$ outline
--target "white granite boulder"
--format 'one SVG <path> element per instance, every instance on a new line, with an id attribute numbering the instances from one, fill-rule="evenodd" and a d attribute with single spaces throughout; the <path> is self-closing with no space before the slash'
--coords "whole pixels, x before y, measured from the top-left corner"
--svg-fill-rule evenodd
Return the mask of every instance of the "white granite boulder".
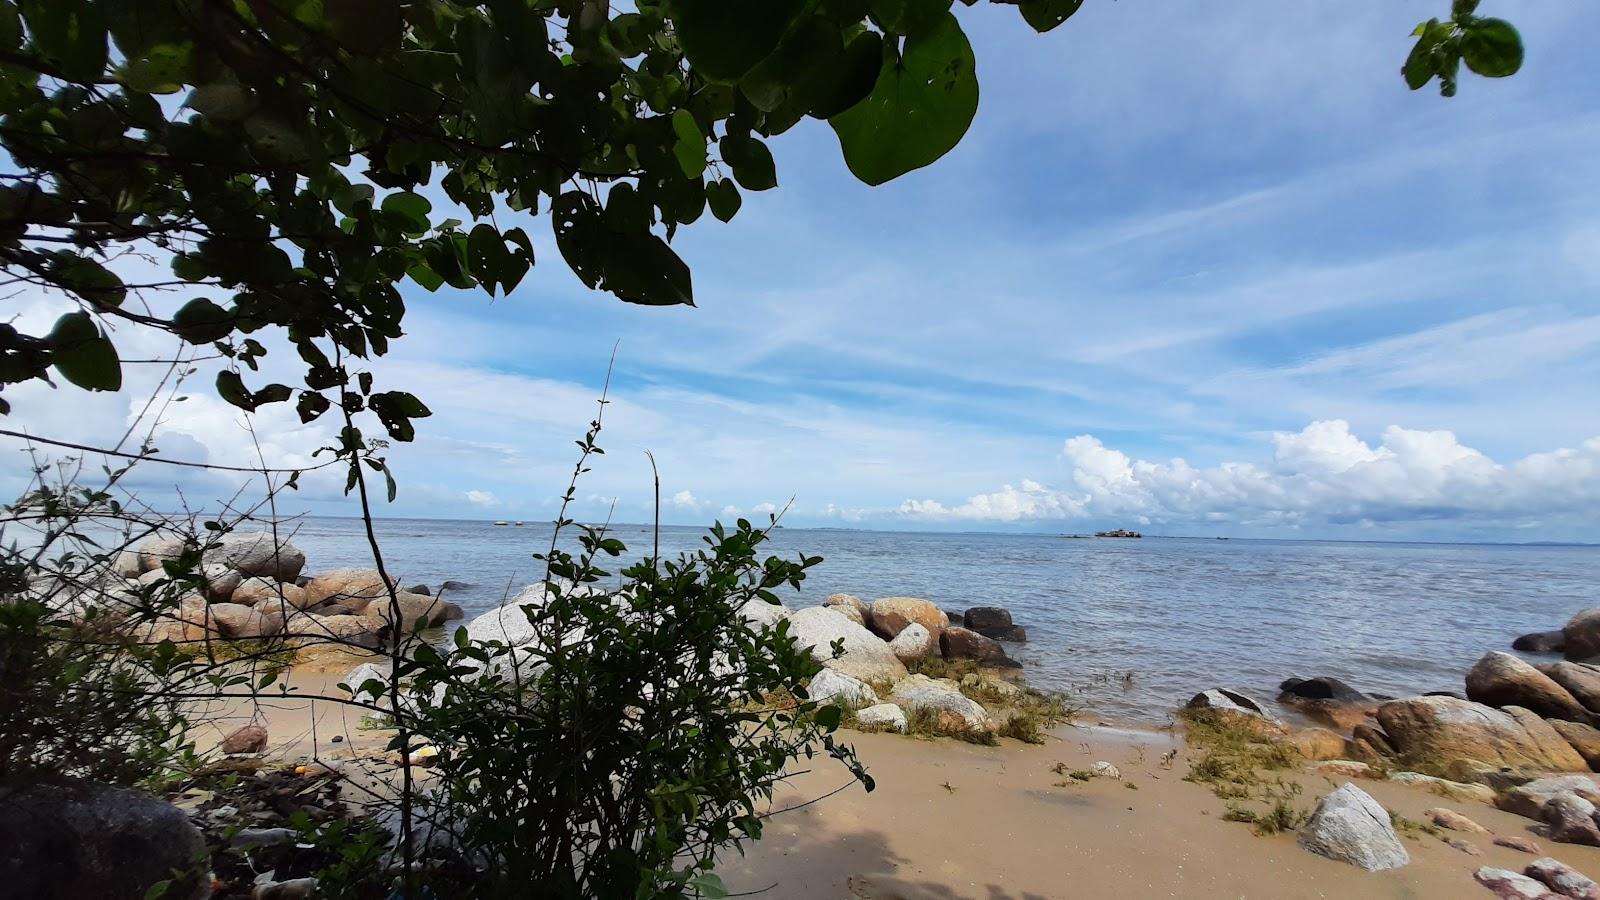
<path id="1" fill-rule="evenodd" d="M 827 667 L 867 682 L 893 682 L 907 675 L 905 666 L 891 651 L 887 643 L 863 627 L 826 607 L 809 607 L 790 614 L 790 631 L 799 647 L 809 647 L 814 658 Z M 832 642 L 842 640 L 843 654 L 836 660 L 832 654 Z"/>
<path id="2" fill-rule="evenodd" d="M 941 731 L 976 731 L 993 730 L 993 723 L 984 707 L 962 694 L 954 682 L 915 674 L 898 681 L 889 698 L 909 712 L 928 712 L 939 716 Z"/>
<path id="3" fill-rule="evenodd" d="M 849 709 L 874 705 L 878 702 L 878 697 L 872 688 L 862 681 L 847 674 L 830 669 L 825 669 L 811 680 L 808 690 L 811 699 L 820 704 L 830 704 Z"/>
<path id="4" fill-rule="evenodd" d="M 938 645 L 936 637 L 920 623 L 914 621 L 899 632 L 889 643 L 889 649 L 901 662 L 909 665 L 930 655 Z"/>
<path id="5" fill-rule="evenodd" d="M 880 728 L 904 734 L 907 729 L 907 718 L 904 710 L 892 703 L 882 703 L 862 708 L 856 712 L 856 720 L 860 725 L 871 728 Z"/>
<path id="6" fill-rule="evenodd" d="M 1303 848 L 1323 856 L 1355 865 L 1368 871 L 1376 871 L 1399 868 L 1409 864 L 1410 858 L 1395 832 L 1388 811 L 1369 795 L 1351 783 L 1346 784 L 1322 798 L 1308 823 L 1300 829 L 1298 841 Z"/>

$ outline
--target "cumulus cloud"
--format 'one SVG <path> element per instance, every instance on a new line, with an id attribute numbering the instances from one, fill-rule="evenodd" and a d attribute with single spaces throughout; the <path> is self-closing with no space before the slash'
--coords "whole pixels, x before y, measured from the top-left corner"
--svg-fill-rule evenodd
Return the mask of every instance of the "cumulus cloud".
<path id="1" fill-rule="evenodd" d="M 1061 454 L 1068 469 L 1060 485 L 1048 486 L 1028 479 L 949 507 L 937 500 L 906 500 L 899 509 L 901 516 L 920 519 L 1013 522 L 1030 520 L 1125 519 L 1143 523 L 1228 522 L 1244 525 L 1283 525 L 1421 521 L 1445 519 L 1503 520 L 1521 516 L 1577 513 L 1591 516 L 1600 496 L 1600 436 L 1583 442 L 1579 447 L 1534 454 L 1503 464 L 1460 442 L 1452 432 L 1388 427 L 1374 446 L 1354 434 L 1345 420 L 1316 421 L 1300 431 L 1273 434 L 1269 462 L 1229 462 L 1198 469 L 1179 457 L 1163 463 L 1134 459 L 1089 434 L 1066 440 Z"/>
<path id="2" fill-rule="evenodd" d="M 499 502 L 493 493 L 474 489 L 465 492 L 463 496 L 466 501 L 478 507 L 490 507 L 495 505 Z"/>
<path id="3" fill-rule="evenodd" d="M 672 497 L 671 502 L 676 509 L 690 511 L 696 511 L 701 508 L 704 504 L 693 495 L 691 491 L 687 490 L 680 490 Z"/>

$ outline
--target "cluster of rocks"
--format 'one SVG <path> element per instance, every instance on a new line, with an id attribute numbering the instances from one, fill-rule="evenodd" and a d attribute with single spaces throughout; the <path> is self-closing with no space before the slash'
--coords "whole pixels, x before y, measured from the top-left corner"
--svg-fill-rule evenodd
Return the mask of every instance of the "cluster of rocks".
<path id="1" fill-rule="evenodd" d="M 421 619 L 432 625 L 463 617 L 461 608 L 419 586 L 393 591 L 376 569 L 341 568 L 313 576 L 303 574 L 306 555 L 295 546 L 266 531 L 222 535 L 200 549 L 180 538 L 154 537 L 114 558 L 110 572 L 72 590 L 61 590 L 56 577 L 30 588 L 57 606 L 81 611 L 93 607 L 115 620 L 159 597 L 162 613 L 152 622 L 140 616 L 137 637 L 150 642 L 190 643 L 208 640 L 239 640 L 281 637 L 296 643 L 326 641 L 375 648 L 398 627 L 407 634 Z M 174 574 L 178 561 L 199 559 L 194 572 Z"/>
<path id="2" fill-rule="evenodd" d="M 999 695 L 1020 690 L 992 676 L 1019 672 L 1021 665 L 1007 655 L 1001 642 L 1026 641 L 1026 629 L 1014 623 L 1007 609 L 988 606 L 971 608 L 962 613 L 948 613 L 924 598 L 891 597 L 868 601 L 842 592 L 827 597 L 822 606 L 792 610 L 783 605 L 752 601 L 740 611 L 747 621 L 764 626 L 787 620 L 789 633 L 826 668 L 813 680 L 809 690 L 812 699 L 853 709 L 860 724 L 905 732 L 909 714 L 933 715 L 941 732 L 956 734 L 997 730 L 999 724 L 989 710 L 963 693 L 961 681 L 912 673 L 909 669 L 931 659 L 967 660 L 990 674 L 968 673 L 963 677 L 982 684 L 987 692 Z M 836 657 L 832 649 L 836 641 L 844 650 Z"/>

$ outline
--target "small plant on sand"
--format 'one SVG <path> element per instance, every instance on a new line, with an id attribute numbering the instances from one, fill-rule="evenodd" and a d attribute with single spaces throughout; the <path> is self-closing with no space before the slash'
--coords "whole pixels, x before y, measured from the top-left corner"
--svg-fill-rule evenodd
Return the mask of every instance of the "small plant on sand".
<path id="1" fill-rule="evenodd" d="M 925 738 L 940 737 L 952 737 L 966 742 L 987 746 L 996 746 L 998 742 L 995 733 L 986 729 L 952 728 L 943 723 L 939 711 L 927 708 L 908 710 L 906 734 Z"/>
<path id="2" fill-rule="evenodd" d="M 1430 823 L 1421 822 L 1411 819 L 1396 811 L 1390 809 L 1389 814 L 1391 823 L 1395 830 L 1401 835 L 1412 840 L 1420 840 L 1424 835 L 1443 838 L 1445 833 L 1440 828 Z"/>
<path id="3" fill-rule="evenodd" d="M 1257 811 L 1230 803 L 1222 818 L 1226 821 L 1252 823 L 1254 833 L 1263 836 L 1297 830 L 1309 820 L 1310 814 L 1305 810 L 1294 806 L 1281 799 L 1264 811 Z"/>
<path id="4" fill-rule="evenodd" d="M 979 665 L 974 661 L 963 659 L 947 660 L 938 656 L 929 656 L 906 664 L 910 674 L 921 674 L 931 678 L 945 678 L 959 681 L 964 675 L 980 673 Z"/>
<path id="5" fill-rule="evenodd" d="M 1063 776 L 1063 780 L 1056 783 L 1057 787 L 1069 787 L 1079 785 L 1100 777 L 1100 773 L 1090 769 L 1071 769 L 1064 763 L 1058 762 L 1051 767 L 1051 771 L 1056 775 Z"/>
<path id="6" fill-rule="evenodd" d="M 1209 785 L 1218 796 L 1227 799 L 1249 796 L 1252 790 L 1263 784 L 1262 771 L 1289 769 L 1299 764 L 1302 757 L 1296 748 L 1257 722 L 1204 709 L 1185 709 L 1178 714 L 1186 725 L 1188 742 L 1202 751 L 1200 758 L 1194 761 L 1185 780 Z M 1277 787 L 1289 784 L 1278 778 Z"/>
<path id="7" fill-rule="evenodd" d="M 1045 723 L 1036 712 L 1020 710 L 1012 713 L 1003 723 L 998 733 L 1002 737 L 1012 738 L 1029 744 L 1043 744 Z"/>
<path id="8" fill-rule="evenodd" d="M 957 792 L 958 788 L 954 786 L 947 780 L 940 785 L 943 789 L 952 794 Z"/>

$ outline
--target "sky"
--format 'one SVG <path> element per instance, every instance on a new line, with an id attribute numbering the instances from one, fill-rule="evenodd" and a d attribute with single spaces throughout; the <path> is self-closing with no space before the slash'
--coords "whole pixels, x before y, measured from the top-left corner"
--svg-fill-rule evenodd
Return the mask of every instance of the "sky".
<path id="1" fill-rule="evenodd" d="M 983 98 L 963 144 L 933 166 L 873 189 L 851 179 L 830 128 L 811 119 L 772 142 L 781 186 L 746 198 L 732 224 L 705 217 L 673 242 L 694 270 L 695 308 L 642 308 L 587 291 L 563 266 L 543 217 L 529 222 L 539 262 L 509 298 L 407 285 L 406 337 L 372 367 L 381 385 L 416 392 L 434 411 L 413 442 L 388 451 L 401 493 L 381 515 L 536 520 L 553 517 L 616 348 L 600 456 L 578 487 L 577 517 L 647 522 L 655 505 L 648 450 L 660 468 L 663 520 L 687 525 L 784 509 L 789 526 L 1078 532 L 1125 526 L 1149 533 L 1382 540 L 1600 541 L 1600 102 L 1589 43 L 1600 16 L 1592 4 L 1485 2 L 1517 23 L 1528 50 L 1522 73 L 1500 81 L 1465 76 L 1456 99 L 1406 89 L 1398 74 L 1416 21 L 1446 12 L 1446 0 L 1381 4 L 1137 4 L 1094 0 L 1054 33 L 1034 35 L 1010 6 L 956 7 L 975 49 Z M 231 464 L 306 465 L 331 430 L 274 407 L 250 421 L 213 396 L 204 372 L 185 401 L 167 406 L 155 435 L 163 455 Z M 158 372 L 134 371 L 124 396 L 29 385 L 6 391 L 16 409 L 6 426 L 97 445 L 120 438 Z M 145 464 L 130 482 L 151 504 L 202 503 L 253 485 Z M 352 515 L 341 479 L 313 475 L 284 510 Z M 47 324 L 62 310 L 58 298 L 13 299 L 22 322 Z M 123 357 L 171 350 L 119 332 Z M 20 460 L 0 471 L 0 488 L 15 494 L 27 475 Z M 279 349 L 265 363 L 290 375 L 297 360 Z"/>

